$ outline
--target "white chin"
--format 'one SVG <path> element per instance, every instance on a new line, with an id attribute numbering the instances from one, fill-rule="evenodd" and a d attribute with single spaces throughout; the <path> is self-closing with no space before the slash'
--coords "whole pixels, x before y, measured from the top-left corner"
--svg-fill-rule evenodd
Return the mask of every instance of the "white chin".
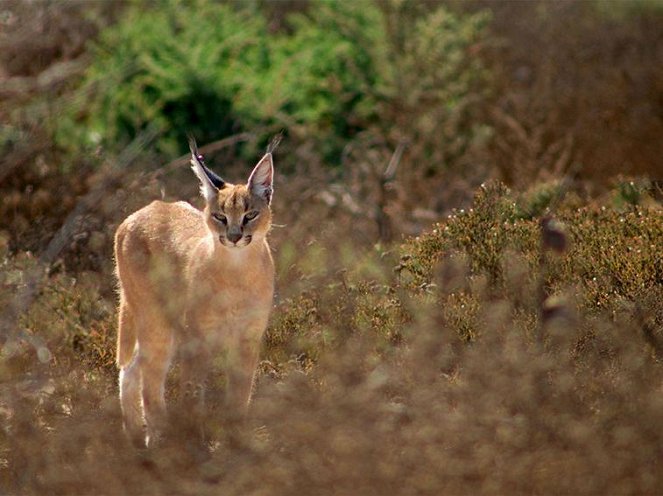
<path id="1" fill-rule="evenodd" d="M 244 240 L 241 240 L 237 243 L 232 243 L 226 240 L 220 240 L 221 243 L 224 247 L 233 249 L 237 249 L 245 247 L 250 243 Z"/>

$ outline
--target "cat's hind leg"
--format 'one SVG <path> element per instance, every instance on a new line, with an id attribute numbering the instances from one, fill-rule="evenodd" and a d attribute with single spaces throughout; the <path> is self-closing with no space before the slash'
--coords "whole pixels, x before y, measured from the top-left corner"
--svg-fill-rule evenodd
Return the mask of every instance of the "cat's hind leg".
<path id="1" fill-rule="evenodd" d="M 149 319 L 151 328 L 149 338 L 141 340 L 139 348 L 139 363 L 142 381 L 142 400 L 147 430 L 147 446 L 154 446 L 165 432 L 168 422 L 165 395 L 166 378 L 172 361 L 174 346 L 174 332 L 167 320 L 158 315 L 152 314 Z"/>
<path id="2" fill-rule="evenodd" d="M 119 310 L 118 345 L 119 387 L 124 430 L 135 446 L 144 448 L 145 442 L 145 437 L 143 429 L 143 416 L 141 394 L 141 373 L 139 361 L 139 352 L 136 339 L 136 330 L 137 320 L 132 310 L 122 297 Z"/>

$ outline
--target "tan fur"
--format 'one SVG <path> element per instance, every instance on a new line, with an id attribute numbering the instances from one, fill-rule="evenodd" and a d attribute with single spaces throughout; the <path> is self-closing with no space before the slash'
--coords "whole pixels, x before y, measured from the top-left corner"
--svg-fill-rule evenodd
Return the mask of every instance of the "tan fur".
<path id="1" fill-rule="evenodd" d="M 162 432 L 167 425 L 163 383 L 173 358 L 177 354 L 181 364 L 184 417 L 200 413 L 203 408 L 203 384 L 213 358 L 224 355 L 227 378 L 226 405 L 230 415 L 242 414 L 248 404 L 261 341 L 272 304 L 274 281 L 273 263 L 266 237 L 271 225 L 270 213 L 272 161 L 270 153 L 260 161 L 246 185 L 225 184 L 217 189 L 202 175 L 196 151 L 191 162 L 205 190 L 206 204 L 203 212 L 184 202 L 168 203 L 156 201 L 131 215 L 118 227 L 115 238 L 115 253 L 120 292 L 117 361 L 120 372 L 120 395 L 126 431 L 138 445 L 144 443 L 143 416 L 147 425 L 148 444 Z"/>

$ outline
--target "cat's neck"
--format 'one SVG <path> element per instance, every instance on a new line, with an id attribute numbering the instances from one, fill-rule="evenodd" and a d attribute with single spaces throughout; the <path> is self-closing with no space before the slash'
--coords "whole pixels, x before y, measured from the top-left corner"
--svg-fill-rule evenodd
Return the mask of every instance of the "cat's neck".
<path id="1" fill-rule="evenodd" d="M 240 247 L 231 246 L 227 246 L 221 243 L 211 232 L 206 241 L 206 248 L 211 254 L 211 259 L 216 263 L 223 265 L 231 265 L 240 268 L 244 265 L 252 263 L 269 252 L 269 247 L 265 238 L 253 239 L 248 245 Z"/>

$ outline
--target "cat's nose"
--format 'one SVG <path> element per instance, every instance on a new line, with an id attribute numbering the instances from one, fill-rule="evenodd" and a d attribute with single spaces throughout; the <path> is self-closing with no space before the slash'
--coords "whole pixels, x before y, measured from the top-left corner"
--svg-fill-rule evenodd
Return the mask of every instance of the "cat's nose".
<path id="1" fill-rule="evenodd" d="M 233 243 L 237 243 L 242 237 L 242 233 L 240 232 L 228 232 L 227 237 L 227 239 Z"/>

